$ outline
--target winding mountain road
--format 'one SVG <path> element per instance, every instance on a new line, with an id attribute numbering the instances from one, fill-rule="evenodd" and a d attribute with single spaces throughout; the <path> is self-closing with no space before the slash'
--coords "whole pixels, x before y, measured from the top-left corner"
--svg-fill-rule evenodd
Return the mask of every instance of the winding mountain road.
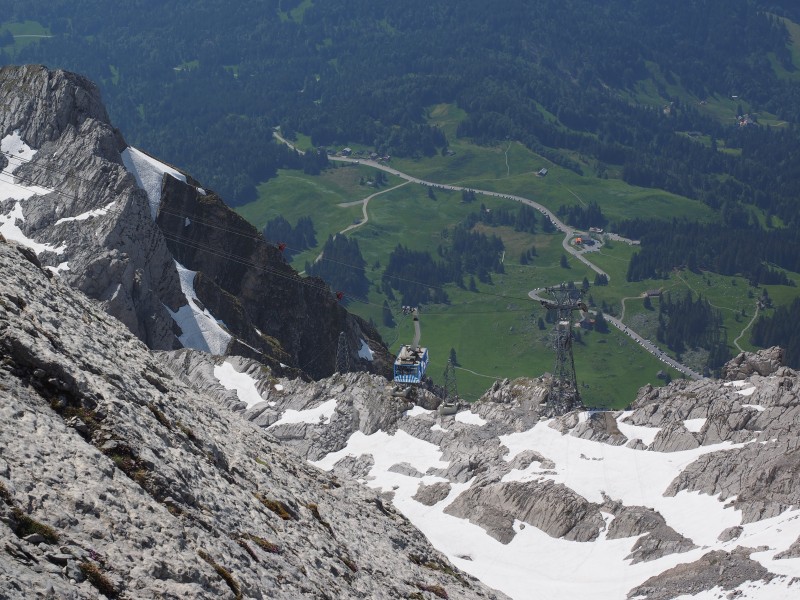
<path id="1" fill-rule="evenodd" d="M 338 156 L 330 156 L 330 160 L 345 163 L 365 165 L 386 172 L 404 180 L 408 183 L 414 183 L 436 189 L 455 191 L 471 191 L 487 196 L 511 200 L 527 205 L 537 210 L 550 220 L 556 229 L 565 234 L 561 244 L 564 250 L 599 275 L 604 275 L 610 283 L 611 276 L 584 256 L 587 251 L 577 249 L 570 243 L 574 238 L 584 234 L 583 230 L 574 229 L 563 222 L 552 212 L 544 206 L 530 199 L 515 195 L 463 186 L 427 181 L 400 171 L 385 164 L 373 160 Z M 607 321 L 637 342 L 645 350 L 666 364 L 693 379 L 701 379 L 702 375 L 673 359 L 654 344 L 626 326 L 620 320 L 608 315 L 604 315 Z M 352 225 L 343 231 L 347 231 L 363 224 L 367 219 L 367 201 L 378 194 L 390 191 L 386 189 L 356 203 L 363 203 L 365 219 L 361 223 Z M 281 136 L 278 132 L 274 132 L 275 138 L 302 154 L 292 143 Z M 544 300 L 537 295 L 545 288 L 537 288 L 528 293 L 529 297 L 537 301 Z M 613 234 L 614 240 L 636 245 L 638 242 Z"/>

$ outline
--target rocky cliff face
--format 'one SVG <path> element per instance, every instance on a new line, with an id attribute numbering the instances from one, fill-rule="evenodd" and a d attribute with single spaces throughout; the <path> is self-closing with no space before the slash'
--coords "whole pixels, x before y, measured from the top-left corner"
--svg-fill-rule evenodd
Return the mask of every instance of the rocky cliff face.
<path id="1" fill-rule="evenodd" d="M 317 278 L 306 278 L 300 286 L 296 272 L 286 263 L 280 251 L 266 242 L 255 228 L 225 206 L 215 194 L 170 177 L 164 179 L 157 223 L 164 234 L 169 248 L 178 262 L 203 275 L 195 284 L 198 295 L 213 314 L 219 315 L 245 344 L 238 347 L 236 354 L 260 358 L 260 353 L 250 351 L 250 346 L 264 350 L 264 340 L 268 335 L 279 341 L 286 355 L 282 361 L 296 366 L 315 377 L 330 375 L 336 368 L 335 351 L 340 332 L 345 332 L 352 362 L 358 370 L 384 374 L 391 359 L 383 344 L 369 344 L 374 348 L 372 361 L 355 354 L 363 340 L 380 340 L 378 332 L 370 325 L 346 311 L 337 301 L 325 283 Z"/>
<path id="2" fill-rule="evenodd" d="M 167 308 L 177 310 L 183 301 L 176 268 L 164 241 L 147 210 L 147 198 L 123 165 L 119 154 L 126 146 L 121 134 L 111 126 L 95 85 L 78 75 L 32 66 L 0 68 L 0 140 L 19 140 L 2 151 L 9 163 L 2 179 L 7 183 L 0 198 L 0 213 L 6 237 L 15 226 L 21 234 L 12 236 L 26 242 L 38 252 L 44 264 L 52 266 L 70 284 L 103 303 L 106 310 L 124 323 L 150 347 L 162 349 L 179 348 Z M 40 193 L 28 194 L 31 187 Z"/>
<path id="3" fill-rule="evenodd" d="M 42 267 L 32 251 L 0 240 L 0 584 L 2 598 L 286 598 L 502 598 L 450 565 L 405 518 L 372 491 L 311 467 L 272 437 L 224 407 L 224 394 L 214 398 L 190 388 L 162 368 L 164 355 L 154 356 L 141 342 L 93 302 Z M 267 381 L 274 381 L 266 367 L 257 367 Z M 188 353 L 175 354 L 176 365 Z"/>
<path id="4" fill-rule="evenodd" d="M 256 231 L 190 177 L 129 146 L 110 123 L 96 86 L 78 75 L 31 65 L 0 68 L 0 136 L 4 169 L 0 182 L 0 232 L 31 247 L 43 262 L 72 285 L 98 301 L 152 349 L 168 350 L 186 346 L 221 354 L 225 352 L 251 356 L 286 373 L 301 371 L 320 378 L 335 371 L 337 341 L 340 331 L 347 337 L 351 363 L 375 373 L 387 373 L 390 357 L 376 330 L 341 307 L 320 280 L 302 280 L 282 259 L 279 251 L 265 243 Z M 363 359 L 362 343 L 371 348 L 372 360 Z"/>

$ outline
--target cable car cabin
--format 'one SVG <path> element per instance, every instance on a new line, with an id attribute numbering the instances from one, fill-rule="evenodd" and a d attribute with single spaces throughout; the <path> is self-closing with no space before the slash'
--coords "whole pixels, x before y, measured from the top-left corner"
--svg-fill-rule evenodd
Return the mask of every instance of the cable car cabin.
<path id="1" fill-rule="evenodd" d="M 412 384 L 416 384 L 420 383 L 428 365 L 429 358 L 428 353 L 428 349 L 423 347 L 414 347 L 410 345 L 405 345 L 401 347 L 394 365 L 394 381 L 399 383 Z"/>

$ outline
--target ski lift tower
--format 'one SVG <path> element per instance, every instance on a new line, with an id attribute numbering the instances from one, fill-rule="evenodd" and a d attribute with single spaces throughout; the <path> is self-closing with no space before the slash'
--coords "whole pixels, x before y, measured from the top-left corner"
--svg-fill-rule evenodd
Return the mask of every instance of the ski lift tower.
<path id="1" fill-rule="evenodd" d="M 562 284 L 557 287 L 549 287 L 544 290 L 553 300 L 541 300 L 541 304 L 549 311 L 553 311 L 556 318 L 553 334 L 553 343 L 556 354 L 555 365 L 547 398 L 547 411 L 550 416 L 559 416 L 582 406 L 579 393 L 575 370 L 572 344 L 573 336 L 572 330 L 574 321 L 573 314 L 577 311 L 587 312 L 587 308 L 582 299 L 582 290 Z"/>

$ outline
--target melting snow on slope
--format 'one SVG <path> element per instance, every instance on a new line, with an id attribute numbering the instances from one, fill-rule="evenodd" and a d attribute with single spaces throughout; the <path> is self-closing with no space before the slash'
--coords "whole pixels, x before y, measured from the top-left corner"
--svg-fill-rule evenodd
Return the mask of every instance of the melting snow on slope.
<path id="1" fill-rule="evenodd" d="M 298 423 L 325 424 L 329 422 L 335 411 L 337 402 L 337 399 L 331 399 L 314 408 L 302 410 L 287 409 L 283 414 L 280 419 L 268 427 L 268 429 L 280 425 Z"/>
<path id="2" fill-rule="evenodd" d="M 416 487 L 420 479 L 389 471 L 390 466 L 401 463 L 408 463 L 423 474 L 430 468 L 446 468 L 449 463 L 441 460 L 442 454 L 438 446 L 412 436 L 401 430 L 391 435 L 381 431 L 368 436 L 359 431 L 353 432 L 344 449 L 329 454 L 320 460 L 311 463 L 325 470 L 330 470 L 340 459 L 350 456 L 373 455 L 374 464 L 368 475 L 373 478 L 369 483 L 370 487 L 391 490 L 400 482 L 412 481 L 414 489 L 411 495 L 416 494 Z M 433 478 L 437 481 L 445 481 L 441 478 Z"/>
<path id="3" fill-rule="evenodd" d="M 762 581 L 754 582 L 749 580 L 733 590 L 727 590 L 718 586 L 709 590 L 701 592 L 695 595 L 684 595 L 678 596 L 673 600 L 718 600 L 732 598 L 739 600 L 783 600 L 800 597 L 800 582 L 788 582 L 777 579 L 767 583 Z"/>
<path id="4" fill-rule="evenodd" d="M 415 405 L 405 413 L 407 417 L 412 417 L 429 414 L 434 411 L 425 409 L 419 405 Z"/>
<path id="5" fill-rule="evenodd" d="M 369 361 L 373 361 L 373 353 L 369 347 L 366 341 L 362 339 L 361 342 L 361 346 L 358 353 L 359 357 Z"/>
<path id="6" fill-rule="evenodd" d="M 532 448 L 555 463 L 555 467 L 546 478 L 565 485 L 592 502 L 603 503 L 603 492 L 614 500 L 622 500 L 627 506 L 647 506 L 659 511 L 673 528 L 699 545 L 713 544 L 722 529 L 740 524 L 741 512 L 728 508 L 716 498 L 705 494 L 682 492 L 674 497 L 664 497 L 663 493 L 675 477 L 687 466 L 704 454 L 745 446 L 726 442 L 679 452 L 655 452 L 635 450 L 621 446 L 613 446 L 564 435 L 542 423 L 528 431 L 501 436 L 501 443 L 510 450 L 505 459 L 509 461 L 524 450 Z"/>
<path id="7" fill-rule="evenodd" d="M 684 420 L 684 427 L 689 431 L 693 433 L 697 433 L 701 431 L 707 420 L 706 418 L 697 418 L 691 419 Z"/>
<path id="8" fill-rule="evenodd" d="M 214 367 L 214 375 L 225 389 L 236 391 L 237 396 L 241 402 L 246 403 L 248 409 L 257 404 L 264 401 L 261 396 L 256 387 L 256 382 L 249 374 L 237 372 L 230 362 L 225 361 L 221 364 Z"/>
<path id="9" fill-rule="evenodd" d="M 753 404 L 742 404 L 743 409 L 744 408 L 750 408 L 755 410 L 758 412 L 762 412 L 766 410 L 766 408 L 762 406 Z"/>
<path id="10" fill-rule="evenodd" d="M 120 154 L 127 171 L 133 175 L 139 185 L 147 194 L 153 219 L 155 220 L 160 204 L 162 179 L 165 173 L 181 181 L 186 182 L 186 178 L 183 174 L 163 163 L 130 146 Z"/>
<path id="11" fill-rule="evenodd" d="M 406 462 L 423 474 L 431 468 L 446 468 L 439 447 L 398 430 L 393 436 L 380 431 L 370 436 L 355 431 L 345 448 L 312 463 L 329 471 L 337 461 L 347 456 L 372 455 L 374 462 L 366 480 L 370 487 L 394 492 L 393 504 L 459 567 L 483 580 L 487 584 L 519 600 L 531 598 L 531 590 L 536 590 L 536 597 L 565 599 L 606 598 L 623 600 L 628 590 L 650 577 L 681 562 L 698 559 L 706 550 L 674 555 L 652 562 L 629 565 L 625 559 L 637 538 L 604 540 L 593 543 L 577 543 L 554 538 L 533 526 L 516 527 L 518 534 L 507 546 L 490 537 L 483 529 L 464 520 L 444 513 L 444 509 L 472 483 L 453 484 L 447 498 L 430 508 L 412 499 L 420 485 L 446 480 L 426 474 L 422 479 L 389 471 L 390 466 Z M 601 463 L 579 459 L 581 447 L 568 449 L 570 468 L 573 462 L 590 464 L 597 471 L 606 471 L 610 478 L 624 479 L 630 472 L 615 475 L 606 468 L 597 468 Z M 569 448 L 577 438 L 563 436 L 541 423 L 534 430 L 544 429 L 562 438 L 560 443 Z M 525 444 L 520 437 L 518 445 L 541 451 L 540 446 Z M 630 457 L 650 453 L 625 449 Z M 510 439 L 512 454 L 518 446 Z M 593 442 L 585 442 L 589 445 L 601 445 Z"/>
<path id="12" fill-rule="evenodd" d="M 194 278 L 197 272 L 186 269 L 176 261 L 176 267 L 179 273 L 182 291 L 186 298 L 188 303 L 174 312 L 167 308 L 175 322 L 181 327 L 182 335 L 178 339 L 184 347 L 196 349 L 218 355 L 224 354 L 231 339 L 231 335 L 221 327 L 219 323 L 208 310 L 200 307 L 197 298 L 194 288 Z"/>
<path id="13" fill-rule="evenodd" d="M 602 492 L 629 505 L 647 505 L 659 511 L 671 526 L 694 541 L 701 548 L 632 566 L 627 558 L 637 538 L 598 541 L 584 544 L 553 538 L 533 526 L 515 527 L 519 534 L 506 546 L 492 538 L 481 528 L 464 520 L 443 513 L 443 509 L 471 484 L 453 484 L 449 497 L 429 508 L 411 499 L 420 485 L 445 480 L 428 474 L 421 479 L 388 470 L 393 464 L 408 463 L 422 473 L 447 466 L 438 447 L 400 431 L 391 436 L 381 431 L 369 436 L 355 432 L 344 449 L 313 463 L 327 470 L 343 457 L 370 454 L 375 462 L 368 475 L 368 486 L 394 492 L 394 505 L 425 533 L 435 546 L 446 553 L 453 562 L 490 585 L 520 600 L 530 597 L 531 589 L 544 598 L 584 599 L 588 597 L 625 599 L 627 591 L 651 577 L 681 563 L 693 562 L 712 549 L 731 550 L 740 545 L 771 547 L 762 562 L 771 570 L 782 573 L 774 564 L 781 562 L 784 569 L 798 569 L 788 561 L 773 561 L 774 553 L 789 546 L 800 534 L 800 519 L 791 515 L 745 525 L 740 538 L 724 543 L 716 540 L 721 530 L 741 523 L 741 512 L 724 506 L 717 498 L 695 492 L 682 492 L 673 498 L 661 496 L 672 480 L 689 464 L 703 454 L 742 446 L 725 443 L 681 452 L 657 453 L 612 446 L 561 434 L 542 422 L 529 431 L 501 437 L 502 443 L 509 448 L 508 461 L 525 449 L 532 449 L 555 462 L 555 468 L 543 473 L 537 461 L 524 471 L 516 470 L 503 480 L 550 479 L 561 482 L 594 502 L 602 502 Z M 774 531 L 781 530 L 779 542 Z"/>
<path id="14" fill-rule="evenodd" d="M 469 411 L 459 411 L 454 417 L 456 421 L 467 424 L 479 426 L 485 425 L 488 422 L 485 420 L 476 413 Z"/>
<path id="15" fill-rule="evenodd" d="M 33 185 L 25 185 L 16 179 L 12 173 L 18 166 L 31 160 L 37 151 L 32 149 L 21 139 L 18 130 L 0 140 L 0 150 L 8 160 L 8 164 L 0 173 L 0 200 L 17 200 L 9 214 L 0 215 L 0 233 L 7 239 L 16 241 L 30 248 L 38 254 L 48 251 L 58 254 L 63 253 L 67 246 L 63 244 L 57 247 L 47 244 L 39 243 L 25 235 L 21 229 L 17 226 L 17 222 L 24 222 L 24 215 L 22 207 L 22 201 L 26 201 L 35 196 L 47 194 L 54 190 Z"/>
<path id="16" fill-rule="evenodd" d="M 67 217 L 59 219 L 55 224 L 56 225 L 63 223 L 74 221 L 81 221 L 98 216 L 102 216 L 108 213 L 110 210 L 116 203 L 114 200 L 102 208 L 92 210 L 73 217 Z"/>
<path id="17" fill-rule="evenodd" d="M 565 484 L 593 502 L 602 502 L 602 492 L 629 505 L 645 505 L 659 511 L 674 529 L 692 539 L 700 548 L 633 565 L 627 558 L 638 537 L 608 540 L 602 535 L 594 543 L 580 543 L 553 538 L 535 527 L 515 522 L 516 536 L 507 546 L 490 537 L 482 528 L 442 511 L 473 482 L 452 485 L 449 496 L 430 508 L 412 499 L 420 485 L 446 480 L 429 474 L 420 478 L 388 471 L 395 464 L 408 463 L 421 473 L 447 466 L 439 447 L 398 430 L 393 436 L 380 431 L 370 436 L 355 431 L 344 448 L 312 463 L 328 471 L 344 456 L 372 455 L 374 463 L 367 477 L 368 486 L 394 493 L 393 504 L 459 567 L 518 600 L 527 600 L 534 589 L 537 597 L 570 600 L 593 598 L 624 600 L 628 591 L 645 580 L 679 564 L 693 562 L 715 548 L 730 551 L 741 545 L 772 549 L 751 556 L 776 573 L 798 572 L 800 559 L 774 560 L 774 555 L 792 544 L 800 534 L 800 512 L 787 513 L 769 520 L 746 524 L 738 539 L 720 543 L 717 538 L 722 529 L 741 523 L 741 511 L 725 507 L 717 498 L 695 492 L 682 492 L 673 498 L 661 496 L 672 480 L 689 464 L 703 454 L 743 446 L 726 443 L 680 452 L 665 453 L 634 450 L 563 435 L 543 422 L 528 431 L 501 437 L 501 442 L 508 448 L 507 461 L 526 449 L 534 450 L 555 463 L 554 469 L 542 470 L 539 461 L 524 470 L 515 470 L 502 480 L 551 479 Z M 786 581 L 769 586 L 777 595 L 743 596 L 755 598 L 785 598 L 790 591 Z"/>
<path id="18" fill-rule="evenodd" d="M 647 446 L 653 443 L 654 439 L 662 428 L 633 425 L 626 422 L 624 420 L 634 412 L 632 411 L 623 411 L 616 420 L 620 432 L 630 440 L 639 439 Z"/>

